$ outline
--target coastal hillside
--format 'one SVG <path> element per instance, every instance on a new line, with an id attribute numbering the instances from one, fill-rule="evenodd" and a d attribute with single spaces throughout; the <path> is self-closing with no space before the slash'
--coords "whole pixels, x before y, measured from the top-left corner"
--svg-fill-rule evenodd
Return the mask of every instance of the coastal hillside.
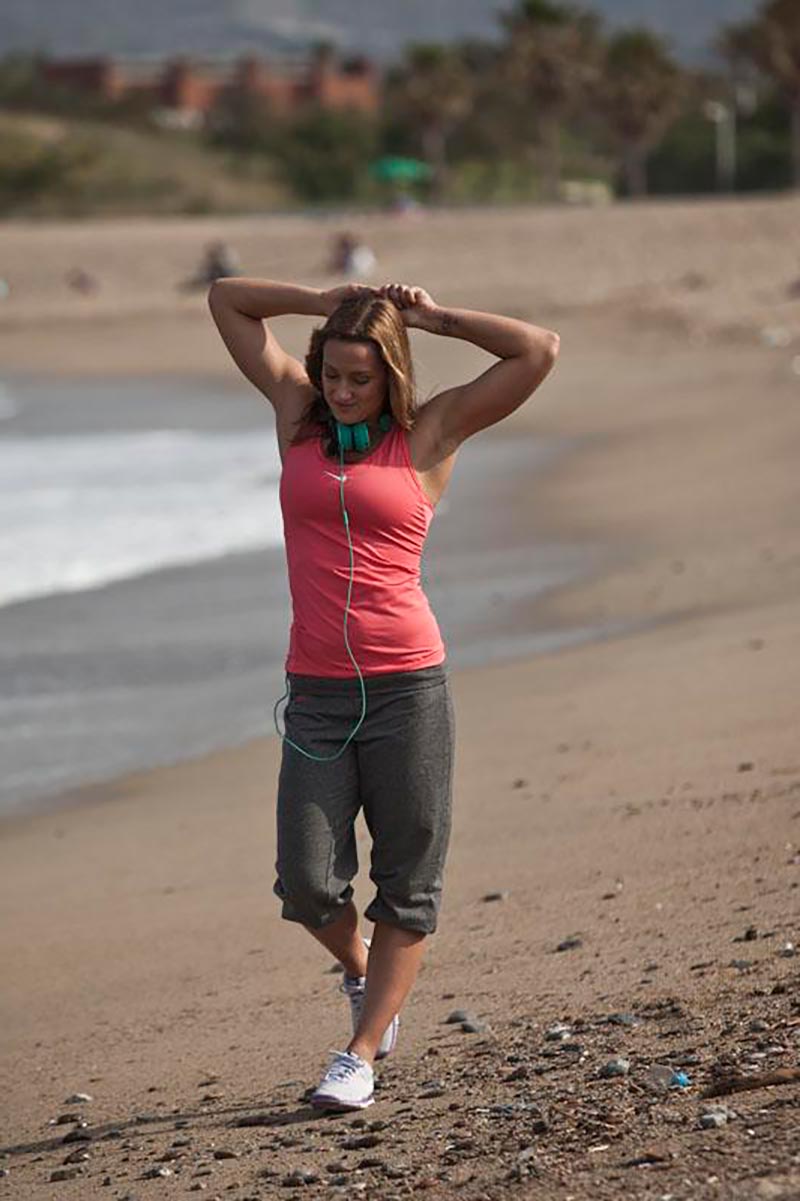
<path id="1" fill-rule="evenodd" d="M 287 204 L 287 190 L 274 178 L 269 161 L 263 158 L 243 165 L 222 151 L 211 149 L 190 138 L 160 130 L 135 129 L 102 121 L 24 113 L 0 112 L 0 200 L 5 215 L 33 217 L 131 214 L 144 211 L 154 214 L 191 214 L 259 211 Z"/>

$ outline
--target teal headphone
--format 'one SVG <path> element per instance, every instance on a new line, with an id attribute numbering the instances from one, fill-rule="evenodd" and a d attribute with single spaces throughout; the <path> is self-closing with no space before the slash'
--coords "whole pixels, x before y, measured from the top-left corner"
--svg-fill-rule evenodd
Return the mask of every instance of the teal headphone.
<path id="1" fill-rule="evenodd" d="M 339 759 L 363 723 L 366 715 L 366 692 L 362 673 L 350 647 L 347 628 L 354 574 L 354 559 L 349 516 L 346 509 L 344 495 L 344 451 L 349 450 L 364 451 L 371 445 L 368 423 L 361 422 L 350 425 L 340 423 L 331 415 L 329 419 L 329 426 L 338 446 L 340 470 L 339 475 L 339 493 L 343 520 L 348 543 L 350 568 L 343 624 L 344 644 L 359 679 L 362 704 L 360 717 L 339 750 L 332 755 L 318 756 L 301 747 L 279 729 L 277 713 L 279 705 L 290 696 L 290 684 L 287 676 L 284 694 L 276 702 L 273 709 L 273 718 L 276 730 L 282 740 L 307 758 L 317 762 L 328 762 Z M 379 427 L 382 432 L 389 432 L 393 423 L 392 413 L 384 412 L 379 419 Z"/>
<path id="2" fill-rule="evenodd" d="M 369 429 L 366 422 L 361 422 L 351 425 L 344 424 L 331 417 L 329 423 L 336 435 L 338 445 L 341 451 L 354 450 L 359 452 L 368 449 L 370 445 Z M 379 419 L 379 427 L 382 432 L 387 432 L 391 427 L 393 421 L 390 413 L 382 413 Z"/>

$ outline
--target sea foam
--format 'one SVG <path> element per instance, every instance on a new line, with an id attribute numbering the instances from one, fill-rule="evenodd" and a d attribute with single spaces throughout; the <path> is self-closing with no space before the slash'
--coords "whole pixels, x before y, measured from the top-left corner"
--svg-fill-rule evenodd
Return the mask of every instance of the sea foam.
<path id="1" fill-rule="evenodd" d="M 185 429 L 4 438 L 0 439 L 0 605 L 29 598 L 84 589 L 169 566 L 204 561 L 232 553 L 276 545 L 281 541 L 282 527 L 278 496 L 280 462 L 274 431 L 196 432 Z"/>

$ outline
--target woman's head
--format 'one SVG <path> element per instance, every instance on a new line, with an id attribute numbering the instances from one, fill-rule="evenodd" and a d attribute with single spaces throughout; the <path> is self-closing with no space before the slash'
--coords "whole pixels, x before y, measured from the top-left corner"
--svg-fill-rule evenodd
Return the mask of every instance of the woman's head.
<path id="1" fill-rule="evenodd" d="M 399 310 L 389 301 L 367 292 L 342 302 L 322 326 L 313 332 L 306 358 L 306 371 L 317 395 L 305 416 L 304 426 L 318 427 L 326 425 L 331 415 L 344 424 L 354 424 L 361 421 L 376 422 L 382 413 L 390 411 L 399 425 L 406 429 L 413 428 L 416 408 L 416 400 L 411 352 L 406 328 Z"/>

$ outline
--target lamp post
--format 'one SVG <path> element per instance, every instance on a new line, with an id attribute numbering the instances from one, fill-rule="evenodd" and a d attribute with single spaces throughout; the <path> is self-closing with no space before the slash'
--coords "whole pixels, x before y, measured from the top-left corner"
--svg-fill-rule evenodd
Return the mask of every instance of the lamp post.
<path id="1" fill-rule="evenodd" d="M 735 191 L 737 175 L 737 115 L 742 114 L 746 117 L 753 115 L 758 103 L 758 95 L 755 85 L 746 79 L 734 77 L 731 87 L 731 98 L 725 102 L 711 99 L 705 102 L 703 109 L 704 114 L 715 126 L 716 183 L 718 192 Z"/>
<path id="2" fill-rule="evenodd" d="M 719 192 L 733 191 L 735 187 L 737 159 L 736 150 L 736 108 L 734 104 L 727 104 L 714 100 L 707 100 L 704 105 L 704 115 L 715 125 L 716 186 Z"/>

